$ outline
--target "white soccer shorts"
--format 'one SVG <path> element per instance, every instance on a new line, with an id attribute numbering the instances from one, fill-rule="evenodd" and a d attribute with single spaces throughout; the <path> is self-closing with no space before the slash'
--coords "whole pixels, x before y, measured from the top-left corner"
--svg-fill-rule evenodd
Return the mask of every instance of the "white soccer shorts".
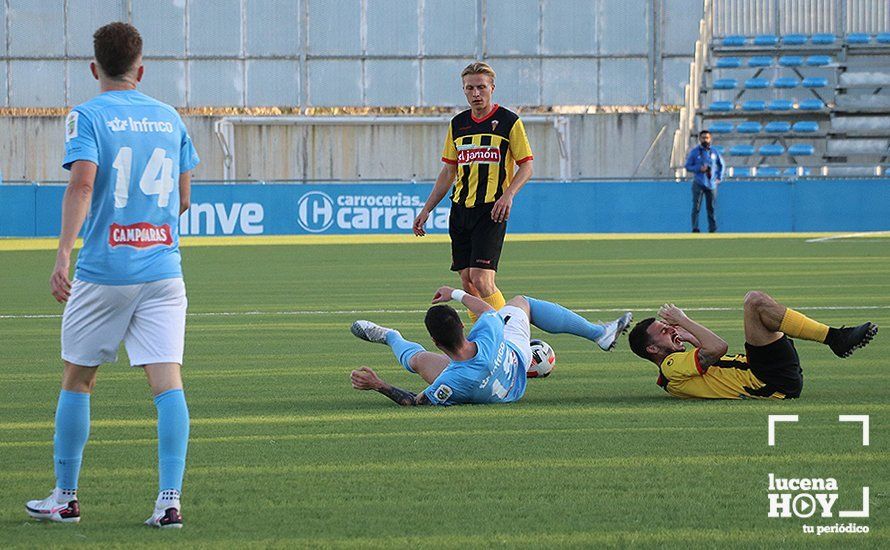
<path id="1" fill-rule="evenodd" d="M 499 316 L 505 320 L 504 337 L 520 355 L 518 358 L 521 362 L 524 369 L 527 371 L 531 364 L 532 354 L 530 344 L 530 321 L 528 316 L 524 310 L 515 306 L 506 305 L 498 311 Z"/>
<path id="2" fill-rule="evenodd" d="M 130 285 L 100 285 L 77 280 L 73 282 L 71 293 L 63 314 L 61 335 L 62 359 L 80 366 L 98 366 L 104 363 L 116 361 L 119 347 L 123 340 L 132 366 L 160 363 L 182 363 L 184 347 L 185 321 L 187 302 L 184 283 L 180 277 L 152 282 Z"/>

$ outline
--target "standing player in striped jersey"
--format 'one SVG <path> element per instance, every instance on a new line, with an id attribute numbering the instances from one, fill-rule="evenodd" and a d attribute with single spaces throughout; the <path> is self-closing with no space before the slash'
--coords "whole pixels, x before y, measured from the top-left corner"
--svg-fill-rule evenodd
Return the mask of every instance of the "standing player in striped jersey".
<path id="1" fill-rule="evenodd" d="M 99 364 L 116 361 L 120 342 L 124 341 L 131 365 L 144 369 L 157 409 L 159 492 L 151 517 L 144 523 L 154 527 L 181 527 L 180 498 L 190 423 L 180 372 L 182 361 L 187 300 L 181 272 L 178 231 L 178 218 L 189 206 L 191 170 L 200 162 L 181 118 L 174 109 L 135 90 L 143 75 L 141 38 L 136 28 L 124 23 L 110 23 L 94 33 L 95 60 L 89 65 L 102 93 L 71 111 L 66 120 L 64 168 L 71 173 L 62 208 L 62 226 L 56 262 L 50 281 L 54 298 L 65 305 L 61 334 L 61 352 L 64 368 L 55 419 L 54 456 L 56 487 L 48 498 L 26 503 L 27 514 L 37 519 L 70 523 L 80 521 L 80 509 L 76 494 L 83 452 L 89 434 L 91 393 Z M 82 226 L 84 243 L 77 260 L 73 284 L 69 281 L 70 255 Z"/>
<path id="2" fill-rule="evenodd" d="M 459 272 L 463 289 L 472 295 L 479 297 L 498 311 L 507 303 L 494 280 L 514 197 L 533 174 L 533 156 L 523 124 L 517 114 L 491 102 L 495 86 L 495 72 L 487 63 L 477 62 L 469 65 L 462 72 L 463 91 L 471 108 L 453 117 L 450 122 L 442 156 L 443 166 L 431 193 L 413 225 L 414 235 L 425 236 L 424 226 L 431 212 L 453 185 L 449 229 L 452 246 L 452 270 Z M 475 320 L 476 315 L 469 310 L 470 319 Z M 514 175 L 514 162 L 519 168 Z"/>

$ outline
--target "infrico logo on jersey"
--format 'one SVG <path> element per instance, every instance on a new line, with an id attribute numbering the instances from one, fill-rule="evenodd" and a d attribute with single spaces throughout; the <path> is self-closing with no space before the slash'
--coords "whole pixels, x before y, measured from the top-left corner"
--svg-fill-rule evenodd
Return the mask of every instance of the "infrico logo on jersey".
<path id="1" fill-rule="evenodd" d="M 148 248 L 153 246 L 166 245 L 168 246 L 172 244 L 172 234 L 170 226 L 166 224 L 158 226 L 145 222 L 141 222 L 124 226 L 115 223 L 111 224 L 109 232 L 109 243 L 111 247 L 124 246 L 130 246 L 136 248 Z"/>
<path id="2" fill-rule="evenodd" d="M 146 118 L 139 120 L 134 119 L 130 117 L 123 119 L 116 117 L 114 119 L 106 121 L 106 126 L 113 132 L 129 131 L 136 132 L 154 132 L 173 133 L 174 127 L 172 123 L 167 121 L 151 121 Z"/>
<path id="3" fill-rule="evenodd" d="M 501 152 L 498 147 L 490 146 L 473 146 L 466 148 L 459 148 L 457 156 L 458 164 L 462 165 L 471 164 L 499 164 L 501 160 Z"/>
<path id="4" fill-rule="evenodd" d="M 322 233 L 331 229 L 350 231 L 359 231 L 383 229 L 411 230 L 414 219 L 422 209 L 425 200 L 421 196 L 398 193 L 391 195 L 339 195 L 334 199 L 326 193 L 318 191 L 311 191 L 302 195 L 298 201 L 298 225 L 304 230 L 311 233 Z M 447 229 L 448 225 L 449 208 L 439 207 L 432 212 L 426 224 L 427 229 Z"/>

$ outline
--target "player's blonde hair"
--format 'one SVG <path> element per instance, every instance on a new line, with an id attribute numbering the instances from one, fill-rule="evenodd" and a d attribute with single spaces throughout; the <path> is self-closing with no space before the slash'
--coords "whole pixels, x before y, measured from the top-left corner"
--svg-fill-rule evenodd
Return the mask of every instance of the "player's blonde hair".
<path id="1" fill-rule="evenodd" d="M 491 66 L 484 62 L 473 62 L 463 69 L 461 74 L 461 78 L 470 75 L 481 74 L 488 75 L 494 83 L 496 77 L 496 73 Z"/>

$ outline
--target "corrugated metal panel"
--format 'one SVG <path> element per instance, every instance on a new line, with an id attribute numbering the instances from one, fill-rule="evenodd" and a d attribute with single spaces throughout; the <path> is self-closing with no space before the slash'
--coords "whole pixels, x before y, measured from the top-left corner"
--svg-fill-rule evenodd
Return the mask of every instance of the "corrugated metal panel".
<path id="1" fill-rule="evenodd" d="M 750 36 L 759 34 L 772 33 L 776 31 L 776 0 L 714 0 L 714 18 L 713 35 L 719 37 L 734 34 Z"/>
<path id="2" fill-rule="evenodd" d="M 0 2 L 0 56 L 34 56 L 37 61 L 56 62 L 69 71 L 58 106 L 75 104 L 93 93 L 92 81 L 82 79 L 80 61 L 92 53 L 91 35 L 98 26 L 129 15 L 143 34 L 148 75 L 143 90 L 177 106 L 292 106 L 295 98 L 303 105 L 338 106 L 385 105 L 465 105 L 457 73 L 474 57 L 485 57 L 501 67 L 501 99 L 519 105 L 573 104 L 650 104 L 653 91 L 669 89 L 674 97 L 688 79 L 669 61 L 692 56 L 704 0 L 475 0 L 6 0 Z M 756 28 L 773 25 L 773 6 L 781 0 L 715 0 L 725 28 L 753 34 Z M 9 84 L 18 104 L 35 91 L 17 69 Z M 54 81 L 39 91 L 40 103 L 56 97 Z M 378 87 L 387 75 L 398 75 L 403 88 Z M 603 92 L 607 80 L 626 85 Z M 656 87 L 651 74 L 670 78 Z M 0 85 L 0 105 L 11 100 L 1 94 L 6 87 Z M 285 83 L 263 82 L 279 75 Z M 872 1 L 870 10 L 888 11 Z M 304 53 L 309 55 L 308 65 L 300 65 Z M 638 99 L 643 90 L 650 90 L 644 101 Z M 655 16 L 660 29 L 652 33 Z M 388 59 L 364 59 L 364 54 Z M 556 82 L 544 82 L 550 74 Z M 293 89 L 294 81 L 304 90 Z M 853 0 L 810 0 L 818 2 Z"/>
<path id="3" fill-rule="evenodd" d="M 840 6 L 838 0 L 780 0 L 779 7 L 779 34 L 800 33 L 806 34 L 823 33 L 838 33 L 838 15 Z"/>
<path id="4" fill-rule="evenodd" d="M 845 31 L 848 33 L 859 32 L 872 33 L 885 32 L 890 30 L 890 4 L 885 0 L 846 0 L 846 20 Z"/>

